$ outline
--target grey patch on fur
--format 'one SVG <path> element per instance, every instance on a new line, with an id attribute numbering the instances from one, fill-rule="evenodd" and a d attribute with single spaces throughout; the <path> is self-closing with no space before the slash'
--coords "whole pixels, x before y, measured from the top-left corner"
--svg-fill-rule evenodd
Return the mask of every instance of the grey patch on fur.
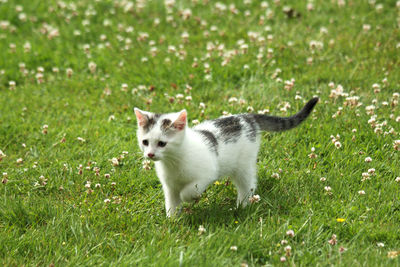
<path id="1" fill-rule="evenodd" d="M 258 130 L 258 125 L 252 114 L 243 114 L 239 116 L 244 120 L 246 126 L 245 128 L 246 136 L 251 142 L 255 142 L 256 140 L 257 135 L 259 128 Z"/>
<path id="2" fill-rule="evenodd" d="M 148 132 L 154 127 L 161 115 L 162 114 L 153 114 L 149 116 L 145 115 L 147 116 L 147 121 L 145 125 L 143 126 L 143 130 L 146 132 Z"/>
<path id="3" fill-rule="evenodd" d="M 171 126 L 172 121 L 169 119 L 164 119 L 163 121 L 162 119 L 161 128 L 164 132 L 165 131 Z"/>
<path id="4" fill-rule="evenodd" d="M 297 126 L 307 118 L 315 106 L 319 99 L 317 98 L 313 98 L 305 105 L 301 111 L 294 115 L 289 117 L 281 117 L 271 116 L 259 114 L 249 114 L 247 115 L 252 116 L 259 126 L 261 130 L 268 131 L 283 131 L 291 129 Z"/>
<path id="5" fill-rule="evenodd" d="M 231 116 L 227 117 L 219 118 L 213 121 L 214 126 L 218 128 L 219 128 L 220 137 L 221 137 L 224 142 L 225 143 L 236 142 L 240 138 L 242 127 L 240 118 L 237 116 Z"/>
<path id="6" fill-rule="evenodd" d="M 204 137 L 208 144 L 210 148 L 210 150 L 214 152 L 218 155 L 218 141 L 214 134 L 211 132 L 207 130 L 195 130 L 198 132 Z"/>

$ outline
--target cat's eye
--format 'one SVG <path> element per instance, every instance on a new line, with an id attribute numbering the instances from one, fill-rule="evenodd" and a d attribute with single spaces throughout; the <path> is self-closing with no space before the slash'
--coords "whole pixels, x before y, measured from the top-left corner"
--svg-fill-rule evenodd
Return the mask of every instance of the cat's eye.
<path id="1" fill-rule="evenodd" d="M 149 143 L 147 139 L 146 139 L 142 141 L 142 143 L 144 146 L 148 146 Z"/>
<path id="2" fill-rule="evenodd" d="M 159 141 L 158 144 L 159 147 L 165 147 L 167 143 L 162 141 Z"/>

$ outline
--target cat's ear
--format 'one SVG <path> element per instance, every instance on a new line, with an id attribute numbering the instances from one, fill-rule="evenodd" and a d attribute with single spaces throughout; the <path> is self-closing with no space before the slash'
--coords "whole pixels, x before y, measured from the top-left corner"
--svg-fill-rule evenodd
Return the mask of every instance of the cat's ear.
<path id="1" fill-rule="evenodd" d="M 178 130 L 183 130 L 185 127 L 187 123 L 187 112 L 184 108 L 184 110 L 180 111 L 178 116 L 176 120 L 173 123 L 174 128 Z"/>
<path id="2" fill-rule="evenodd" d="M 135 107 L 134 109 L 136 116 L 138 124 L 138 126 L 142 127 L 146 125 L 148 121 L 148 117 L 145 112 Z"/>

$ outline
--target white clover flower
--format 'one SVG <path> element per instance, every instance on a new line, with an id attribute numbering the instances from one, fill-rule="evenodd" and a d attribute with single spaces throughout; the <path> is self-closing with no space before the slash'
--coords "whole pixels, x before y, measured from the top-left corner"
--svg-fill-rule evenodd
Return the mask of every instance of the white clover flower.
<path id="1" fill-rule="evenodd" d="M 204 76 L 204 79 L 207 81 L 211 81 L 212 79 L 212 75 L 210 74 L 208 74 Z"/>
<path id="2" fill-rule="evenodd" d="M 31 46 L 30 42 L 26 42 L 23 47 L 24 48 L 24 52 L 27 53 L 29 53 L 31 50 Z"/>
<path id="3" fill-rule="evenodd" d="M 400 140 L 394 140 L 393 145 L 393 147 L 396 151 L 400 151 Z"/>
<path id="4" fill-rule="evenodd" d="M 334 144 L 337 149 L 341 148 L 342 145 L 341 144 L 339 141 L 336 141 Z"/>
<path id="5" fill-rule="evenodd" d="M 115 120 L 115 116 L 114 115 L 110 115 L 108 119 L 109 122 Z"/>
<path id="6" fill-rule="evenodd" d="M 183 19 L 186 20 L 188 20 L 192 15 L 192 11 L 189 9 L 184 9 L 181 14 Z"/>
<path id="7" fill-rule="evenodd" d="M 188 31 L 187 33 L 186 31 L 181 34 L 181 38 L 185 41 L 188 41 L 189 37 Z"/>
<path id="8" fill-rule="evenodd" d="M 111 160 L 112 165 L 114 166 L 118 166 L 119 164 L 119 160 L 117 158 L 113 157 Z"/>
<path id="9" fill-rule="evenodd" d="M 262 109 L 264 110 L 260 110 L 259 109 L 258 114 L 268 114 L 270 112 L 269 109 Z"/>
<path id="10" fill-rule="evenodd" d="M 229 103 L 238 102 L 238 99 L 235 97 L 230 97 L 228 100 Z"/>
<path id="11" fill-rule="evenodd" d="M 277 173 L 273 173 L 271 176 L 272 178 L 279 179 L 280 177 L 281 176 Z"/>
<path id="12" fill-rule="evenodd" d="M 370 157 L 366 157 L 365 160 L 365 162 L 369 163 L 372 162 L 372 158 Z"/>
<path id="13" fill-rule="evenodd" d="M 250 203 L 258 203 L 260 200 L 260 196 L 258 195 L 254 195 L 250 197 L 249 198 Z"/>
<path id="14" fill-rule="evenodd" d="M 310 49 L 315 50 L 315 49 L 318 50 L 322 50 L 323 48 L 323 43 L 319 41 L 312 40 L 309 44 Z"/>
<path id="15" fill-rule="evenodd" d="M 370 176 L 371 175 L 367 172 L 363 172 L 362 175 L 362 177 L 368 179 Z"/>
<path id="16" fill-rule="evenodd" d="M 231 245 L 230 250 L 235 251 L 237 251 L 237 246 L 232 246 Z"/>
<path id="17" fill-rule="evenodd" d="M 95 73 L 96 71 L 97 66 L 96 63 L 92 62 L 89 62 L 88 67 L 91 73 Z"/>
<path id="18" fill-rule="evenodd" d="M 331 245 L 336 245 L 337 243 L 337 236 L 334 234 L 332 234 L 332 236 L 330 240 L 327 242 Z"/>
<path id="19" fill-rule="evenodd" d="M 366 194 L 364 190 L 361 190 L 357 192 L 359 193 L 357 194 L 361 195 L 365 195 Z"/>
<path id="20" fill-rule="evenodd" d="M 198 229 L 198 234 L 200 235 L 206 233 L 206 228 L 201 225 L 200 225 Z"/>
<path id="21" fill-rule="evenodd" d="M 9 81 L 9 90 L 15 90 L 16 88 L 16 82 L 14 81 Z"/>
<path id="22" fill-rule="evenodd" d="M 0 28 L 3 30 L 9 29 L 7 28 L 10 26 L 10 22 L 8 21 L 0 21 Z"/>
<path id="23" fill-rule="evenodd" d="M 151 161 L 146 159 L 147 160 L 143 160 L 142 164 L 142 168 L 146 170 L 150 170 L 151 168 Z"/>
<path id="24" fill-rule="evenodd" d="M 108 204 L 109 202 L 110 204 L 111 200 L 107 198 L 107 199 L 104 200 L 104 203 Z"/>
<path id="25" fill-rule="evenodd" d="M 364 32 L 368 32 L 371 28 L 371 25 L 369 24 L 364 24 L 363 26 L 363 30 Z"/>
<path id="26" fill-rule="evenodd" d="M 329 186 L 325 186 L 324 189 L 326 192 L 331 192 L 332 188 Z"/>
<path id="27" fill-rule="evenodd" d="M 74 71 L 70 68 L 67 68 L 66 71 L 67 77 L 70 78 L 72 76 L 73 72 Z"/>
<path id="28" fill-rule="evenodd" d="M 286 233 L 286 235 L 290 237 L 294 237 L 295 235 L 294 231 L 292 230 L 288 230 Z"/>

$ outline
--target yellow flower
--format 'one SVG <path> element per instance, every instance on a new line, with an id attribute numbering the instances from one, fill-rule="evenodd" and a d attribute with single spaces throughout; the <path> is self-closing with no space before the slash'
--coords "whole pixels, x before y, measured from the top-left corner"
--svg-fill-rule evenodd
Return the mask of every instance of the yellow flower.
<path id="1" fill-rule="evenodd" d="M 344 218 L 337 218 L 336 221 L 340 223 L 344 222 L 347 220 Z"/>
<path id="2" fill-rule="evenodd" d="M 214 184 L 215 185 L 219 185 L 222 184 L 218 181 L 215 181 Z"/>
<path id="3" fill-rule="evenodd" d="M 238 224 L 238 221 L 235 221 L 235 224 Z"/>

